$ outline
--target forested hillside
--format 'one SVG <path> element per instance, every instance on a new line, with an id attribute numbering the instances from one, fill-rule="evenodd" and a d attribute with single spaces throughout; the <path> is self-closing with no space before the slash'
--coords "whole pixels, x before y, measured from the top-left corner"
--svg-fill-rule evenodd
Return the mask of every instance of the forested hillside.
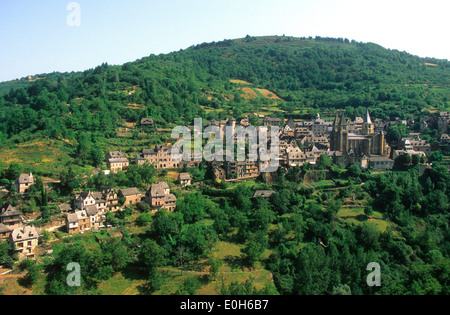
<path id="1" fill-rule="evenodd" d="M 248 36 L 244 39 L 198 45 L 182 51 L 157 56 L 153 55 L 121 66 L 100 65 L 96 68 L 79 73 L 40 75 L 40 79 L 26 84 L 22 81 L 1 83 L 0 117 L 2 141 L 22 133 L 36 131 L 53 138 L 76 139 L 82 131 L 99 131 L 106 137 L 114 136 L 115 128 L 120 120 L 134 121 L 143 116 L 152 116 L 163 125 L 167 123 L 191 122 L 194 117 L 218 116 L 231 113 L 237 116 L 274 104 L 288 115 L 302 116 L 308 110 L 340 109 L 347 108 L 351 118 L 358 107 L 371 108 L 374 117 L 383 118 L 403 117 L 414 114 L 418 115 L 422 109 L 443 110 L 449 107 L 450 87 L 450 61 L 422 59 L 403 52 L 388 50 L 374 44 L 356 43 L 341 39 L 300 39 L 288 37 L 268 37 L 256 38 Z M 247 84 L 269 90 L 283 100 L 277 100 L 262 97 L 246 98 L 241 88 Z M 138 110 L 133 110 L 128 104 L 138 104 Z M 229 80 L 241 80 L 244 84 L 234 83 Z"/>

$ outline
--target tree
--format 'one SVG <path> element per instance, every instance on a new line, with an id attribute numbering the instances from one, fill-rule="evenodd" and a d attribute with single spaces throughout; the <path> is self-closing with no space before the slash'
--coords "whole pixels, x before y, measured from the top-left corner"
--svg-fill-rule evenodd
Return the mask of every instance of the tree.
<path id="1" fill-rule="evenodd" d="M 167 254 L 167 252 L 154 241 L 155 240 L 147 239 L 142 243 L 142 247 L 140 250 L 138 257 L 138 262 L 143 266 L 150 276 L 152 270 L 156 268 L 164 265 Z"/>
<path id="2" fill-rule="evenodd" d="M 148 226 L 152 221 L 152 215 L 149 213 L 141 213 L 137 219 L 136 218 L 136 223 L 137 225 L 142 227 L 144 226 Z"/>
<path id="3" fill-rule="evenodd" d="M 392 144 L 396 144 L 401 140 L 403 136 L 400 130 L 397 126 L 391 126 L 393 127 L 389 127 L 388 132 L 386 138 L 387 141 Z"/>
<path id="4" fill-rule="evenodd" d="M 143 288 L 144 294 L 149 295 L 153 294 L 155 292 L 160 289 L 164 282 L 163 276 L 162 275 L 156 268 L 152 268 L 149 273 L 148 277 L 148 281 L 143 285 Z"/>
<path id="5" fill-rule="evenodd" d="M 36 261 L 32 260 L 25 260 L 21 262 L 20 267 L 21 269 L 25 269 L 27 272 L 25 276 L 20 279 L 20 284 L 29 289 L 37 282 L 40 277 L 40 267 Z"/>
<path id="6" fill-rule="evenodd" d="M 180 267 L 181 269 L 181 274 L 183 274 L 183 267 L 186 263 L 190 261 L 192 256 L 191 255 L 189 251 L 185 247 L 181 246 L 177 248 L 175 252 L 175 265 Z"/>
<path id="7" fill-rule="evenodd" d="M 202 285 L 200 281 L 196 278 L 187 278 L 180 289 L 176 291 L 175 295 L 195 295 L 197 291 Z"/>
<path id="8" fill-rule="evenodd" d="M 326 293 L 329 285 L 330 279 L 329 259 L 326 255 L 323 246 L 309 245 L 301 250 L 297 259 L 295 267 L 297 271 L 294 280 L 294 293 L 300 295 L 318 295 Z"/>
<path id="9" fill-rule="evenodd" d="M 263 243 L 264 239 L 265 238 L 261 239 L 261 235 L 255 235 L 253 233 L 247 241 L 247 245 L 246 246 L 242 251 L 243 255 L 244 254 L 243 258 L 246 263 L 250 266 L 253 266 L 263 253 L 265 249 L 265 247 Z"/>
<path id="10" fill-rule="evenodd" d="M 193 224 L 184 225 L 182 229 L 180 238 L 181 244 L 185 247 L 197 258 L 204 256 L 215 244 L 218 238 L 216 233 L 213 228 L 202 223 L 197 222 Z"/>
<path id="11" fill-rule="evenodd" d="M 415 166 L 419 165 L 421 158 L 418 154 L 414 154 L 413 156 L 412 154 L 412 165 Z"/>
<path id="12" fill-rule="evenodd" d="M 90 157 L 91 163 L 94 167 L 97 167 L 101 165 L 104 159 L 104 157 L 103 153 L 99 147 L 97 146 L 92 146 L 89 153 Z"/>
<path id="13" fill-rule="evenodd" d="M 319 163 L 318 166 L 320 169 L 324 169 L 328 168 L 333 164 L 333 160 L 326 154 L 322 154 L 320 157 Z"/>
<path id="14" fill-rule="evenodd" d="M 5 173 L 5 178 L 6 178 L 11 181 L 15 181 L 23 171 L 23 167 L 19 164 L 16 162 L 11 162 L 8 167 Z"/>
<path id="15" fill-rule="evenodd" d="M 65 169 L 61 171 L 60 176 L 60 183 L 62 192 L 66 194 L 71 194 L 74 189 L 78 188 L 80 181 L 76 176 L 71 165 L 68 169 L 67 172 Z"/>
<path id="16" fill-rule="evenodd" d="M 9 252 L 10 246 L 7 240 L 0 240 L 0 265 L 7 266 L 14 264 L 12 259 L 9 255 Z"/>
<path id="17" fill-rule="evenodd" d="M 116 273 L 123 268 L 127 266 L 127 265 L 130 260 L 128 252 L 126 248 L 122 245 L 118 239 L 115 239 L 101 243 L 102 257 L 102 261 L 104 265 L 111 266 Z"/>
<path id="18" fill-rule="evenodd" d="M 412 162 L 412 158 L 410 154 L 406 153 L 401 153 L 395 160 L 395 166 L 401 169 L 404 169 L 408 167 Z"/>
<path id="19" fill-rule="evenodd" d="M 201 220 L 206 217 L 205 205 L 205 201 L 202 195 L 198 193 L 193 194 L 189 194 L 185 196 L 185 198 L 177 201 L 177 211 L 183 214 L 183 218 L 185 223 L 191 224 L 197 222 Z"/>
<path id="20" fill-rule="evenodd" d="M 346 284 L 342 285 L 342 284 L 333 288 L 332 295 L 352 295 L 351 290 L 351 288 Z"/>
<path id="21" fill-rule="evenodd" d="M 291 194 L 289 190 L 287 189 L 282 189 L 282 190 L 272 196 L 270 200 L 273 206 L 273 208 L 278 214 L 282 215 L 291 212 L 290 204 Z"/>
<path id="22" fill-rule="evenodd" d="M 372 207 L 370 206 L 366 206 L 364 210 L 365 215 L 369 218 L 373 215 L 374 212 Z"/>
<path id="23" fill-rule="evenodd" d="M 267 201 L 261 198 L 256 198 L 260 200 L 258 200 L 253 212 L 249 217 L 250 221 L 250 227 L 252 231 L 259 231 L 257 230 L 267 231 L 270 224 L 274 221 L 275 217 L 274 212 L 270 209 L 269 204 Z"/>
<path id="24" fill-rule="evenodd" d="M 362 171 L 360 167 L 356 164 L 352 164 L 348 167 L 347 172 L 348 176 L 351 177 L 359 177 L 361 175 Z"/>
<path id="25" fill-rule="evenodd" d="M 222 265 L 223 265 L 222 261 L 215 256 L 216 255 L 212 255 L 208 260 L 207 264 L 211 267 L 209 268 L 210 276 L 213 280 L 214 281 L 216 281 L 217 276 Z"/>
<path id="26" fill-rule="evenodd" d="M 327 205 L 326 210 L 327 215 L 330 220 L 334 219 L 342 207 L 342 202 L 338 200 L 332 199 L 334 200 L 330 200 Z"/>
<path id="27" fill-rule="evenodd" d="M 217 207 L 218 208 L 213 208 L 211 211 L 211 216 L 214 220 L 213 226 L 215 230 L 219 236 L 221 235 L 225 237 L 231 230 L 230 218 L 229 217 L 225 210 L 222 209 Z M 228 204 L 223 208 L 227 209 L 229 207 Z"/>
<path id="28" fill-rule="evenodd" d="M 444 157 L 442 153 L 439 151 L 434 151 L 429 158 L 429 162 L 434 163 L 440 163 L 442 162 Z"/>

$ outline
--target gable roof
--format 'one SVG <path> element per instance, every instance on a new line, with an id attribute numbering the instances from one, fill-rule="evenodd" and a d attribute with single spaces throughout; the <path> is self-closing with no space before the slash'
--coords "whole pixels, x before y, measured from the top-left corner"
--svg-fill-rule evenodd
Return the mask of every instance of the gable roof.
<path id="1" fill-rule="evenodd" d="M 159 184 L 152 184 L 151 186 L 150 193 L 152 197 L 160 197 L 165 195 L 164 188 Z"/>
<path id="2" fill-rule="evenodd" d="M 78 217 L 76 213 L 71 213 L 66 216 L 66 219 L 68 223 L 77 223 L 78 221 Z"/>
<path id="3" fill-rule="evenodd" d="M 190 180 L 191 178 L 191 177 L 189 173 L 180 173 L 179 178 L 181 180 Z"/>
<path id="4" fill-rule="evenodd" d="M 177 200 L 175 196 L 176 195 L 170 194 L 169 194 L 165 196 L 165 201 L 168 202 L 175 202 Z"/>
<path id="5" fill-rule="evenodd" d="M 89 205 L 91 206 L 86 206 L 86 209 L 85 210 L 87 215 L 90 216 L 96 216 L 94 215 L 98 214 L 98 210 L 96 206 L 94 205 Z"/>
<path id="6" fill-rule="evenodd" d="M 11 234 L 12 240 L 15 242 L 38 238 L 38 233 L 35 227 L 26 226 L 25 227 L 14 229 Z"/>
<path id="7" fill-rule="evenodd" d="M 83 193 L 82 191 L 78 197 L 79 198 L 83 200 L 88 199 L 86 198 L 91 198 L 95 199 L 95 198 L 92 192 L 91 191 L 85 192 L 87 191 L 83 191 Z"/>
<path id="8" fill-rule="evenodd" d="M 164 189 L 169 189 L 169 187 L 167 183 L 168 182 L 162 182 L 158 184 Z"/>
<path id="9" fill-rule="evenodd" d="M 63 212 L 67 212 L 72 210 L 70 206 L 71 205 L 66 204 L 62 204 L 58 206 L 59 210 Z"/>
<path id="10" fill-rule="evenodd" d="M 22 212 L 19 211 L 14 208 L 11 204 L 7 203 L 3 205 L 3 206 L 0 210 L 0 217 L 4 217 L 13 216 L 22 215 Z"/>
<path id="11" fill-rule="evenodd" d="M 8 227 L 3 224 L 0 223 L 0 233 L 5 233 L 13 231 Z"/>
<path id="12" fill-rule="evenodd" d="M 128 196 L 141 195 L 142 193 L 136 188 L 131 188 L 127 189 L 123 189 L 120 191 L 123 196 Z"/>
<path id="13" fill-rule="evenodd" d="M 21 174 L 18 179 L 18 183 L 21 184 L 26 184 L 33 183 L 34 181 L 34 179 L 32 173 L 28 173 L 30 174 Z"/>

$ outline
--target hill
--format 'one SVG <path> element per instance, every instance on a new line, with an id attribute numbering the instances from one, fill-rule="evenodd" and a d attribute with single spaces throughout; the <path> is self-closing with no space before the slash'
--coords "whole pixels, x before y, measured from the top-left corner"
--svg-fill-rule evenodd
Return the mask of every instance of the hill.
<path id="1" fill-rule="evenodd" d="M 346 109 L 350 118 L 362 115 L 368 107 L 375 118 L 386 119 L 419 117 L 422 110 L 448 110 L 450 106 L 450 62 L 431 58 L 420 58 L 404 52 L 386 49 L 378 45 L 331 38 L 297 38 L 281 36 L 251 37 L 202 44 L 168 54 L 153 55 L 119 66 L 101 65 L 83 72 L 42 74 L 36 76 L 37 80 L 23 80 L 0 83 L 0 145 L 10 149 L 19 144 L 43 138 L 52 138 L 59 147 L 70 142 L 67 153 L 73 155 L 82 164 L 95 164 L 100 152 L 117 146 L 116 139 L 122 135 L 127 139 L 126 150 L 146 145 L 155 138 L 142 138 L 136 143 L 139 134 L 134 129 L 142 117 L 153 117 L 159 128 L 169 128 L 174 125 L 192 123 L 194 117 L 221 119 L 231 115 L 237 117 L 254 112 L 280 117 L 292 117 L 298 119 L 314 117 L 318 111 L 331 113 L 337 109 Z M 168 140 L 163 137 L 156 141 Z"/>

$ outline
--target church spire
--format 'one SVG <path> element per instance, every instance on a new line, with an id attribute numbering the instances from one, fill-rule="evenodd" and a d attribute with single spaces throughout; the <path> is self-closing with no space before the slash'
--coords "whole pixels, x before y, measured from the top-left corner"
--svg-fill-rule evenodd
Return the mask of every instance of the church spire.
<path id="1" fill-rule="evenodd" d="M 369 110 L 367 110 L 366 114 L 365 123 L 372 124 L 373 124 L 370 116 Z"/>
<path id="2" fill-rule="evenodd" d="M 374 125 L 371 119 L 369 111 L 367 109 L 367 111 L 363 126 L 362 127 L 362 132 L 364 135 L 368 135 L 373 134 L 375 133 L 374 126 Z"/>

